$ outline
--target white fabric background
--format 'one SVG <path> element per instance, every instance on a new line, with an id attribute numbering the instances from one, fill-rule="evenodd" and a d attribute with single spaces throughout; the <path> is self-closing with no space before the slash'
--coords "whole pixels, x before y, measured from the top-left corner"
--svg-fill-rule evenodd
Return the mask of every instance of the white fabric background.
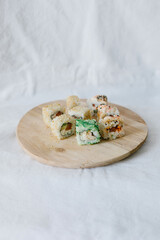
<path id="1" fill-rule="evenodd" d="M 39 240 L 43 239 L 70 240 L 133 240 L 137 239 L 154 240 L 160 240 L 160 147 L 158 118 L 160 118 L 160 46 L 160 2 L 156 0 L 111 0 L 67 0 L 0 0 L 0 7 L 0 146 L 0 240 Z M 128 159 L 110 166 L 92 169 L 62 169 L 45 166 L 35 161 L 25 154 L 17 143 L 15 133 L 18 122 L 25 112 L 38 104 L 55 99 L 65 98 L 71 94 L 78 94 L 81 98 L 89 97 L 98 93 L 106 93 L 111 101 L 130 108 L 142 116 L 148 125 L 149 129 L 149 136 L 142 148 Z"/>

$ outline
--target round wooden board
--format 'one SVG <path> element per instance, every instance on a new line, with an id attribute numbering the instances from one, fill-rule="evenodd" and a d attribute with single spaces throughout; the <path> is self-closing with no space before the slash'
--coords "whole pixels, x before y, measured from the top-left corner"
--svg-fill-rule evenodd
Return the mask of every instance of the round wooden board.
<path id="1" fill-rule="evenodd" d="M 26 113 L 20 121 L 17 128 L 17 137 L 21 146 L 27 153 L 40 162 L 49 165 L 58 167 L 73 168 L 87 168 L 103 166 L 119 161 L 127 157 L 136 151 L 144 142 L 147 137 L 148 128 L 146 124 L 142 118 L 134 112 L 124 107 L 114 104 L 109 104 L 117 106 L 124 120 L 125 126 L 125 136 L 111 141 L 102 140 L 99 144 L 92 145 L 78 146 L 75 136 L 62 140 L 57 140 L 52 134 L 50 128 L 46 127 L 43 121 L 41 111 L 43 106 L 54 102 L 50 102 L 38 106 Z M 65 101 L 60 100 L 58 101 L 54 101 L 65 105 Z"/>

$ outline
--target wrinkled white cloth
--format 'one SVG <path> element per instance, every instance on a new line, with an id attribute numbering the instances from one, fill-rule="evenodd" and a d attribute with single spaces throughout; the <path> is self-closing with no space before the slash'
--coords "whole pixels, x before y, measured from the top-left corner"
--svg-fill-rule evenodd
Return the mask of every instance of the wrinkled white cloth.
<path id="1" fill-rule="evenodd" d="M 6 0 L 0 2 L 0 143 L 0 240 L 107 240 L 160 240 L 160 132 L 159 128 L 160 110 L 160 50 L 159 46 L 160 38 L 160 4 L 158 0 L 125 1 L 93 0 L 69 1 L 57 0 Z M 77 94 L 80 98 L 85 98 L 102 93 L 107 94 L 110 101 L 129 108 L 141 115 L 148 125 L 149 135 L 144 145 L 135 153 L 125 160 L 109 166 L 91 169 L 73 169 L 55 168 L 41 164 L 23 152 L 16 139 L 16 128 L 19 121 L 24 114 L 33 107 L 48 101 L 64 98 L 72 94 Z"/>

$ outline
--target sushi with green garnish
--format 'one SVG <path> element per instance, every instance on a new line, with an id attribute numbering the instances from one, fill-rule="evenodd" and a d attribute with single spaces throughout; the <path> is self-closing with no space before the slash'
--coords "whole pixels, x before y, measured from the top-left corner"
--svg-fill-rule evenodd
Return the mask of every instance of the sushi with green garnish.
<path id="1" fill-rule="evenodd" d="M 89 120 L 77 119 L 76 122 L 76 135 L 77 141 L 79 145 L 83 145 L 99 143 L 101 138 L 99 131 L 99 128 L 97 123 L 95 119 Z"/>

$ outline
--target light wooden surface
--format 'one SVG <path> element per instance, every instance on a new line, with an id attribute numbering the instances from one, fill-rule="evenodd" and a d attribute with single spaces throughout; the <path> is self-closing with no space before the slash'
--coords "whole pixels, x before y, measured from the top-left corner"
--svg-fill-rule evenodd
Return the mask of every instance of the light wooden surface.
<path id="1" fill-rule="evenodd" d="M 138 115 L 134 112 L 128 109 L 121 106 L 115 104 L 118 108 L 123 118 L 124 118 L 126 135 L 124 137 L 114 140 L 110 141 L 102 140 L 101 143 L 93 145 L 79 146 L 77 143 L 75 136 L 62 140 L 57 140 L 52 134 L 49 128 L 46 127 L 43 121 L 41 111 L 43 105 L 49 104 L 45 103 L 34 108 L 25 114 L 23 118 L 20 121 L 17 128 L 17 137 L 20 144 L 25 151 L 32 157 L 42 163 L 49 165 L 58 167 L 73 168 L 89 168 L 93 167 L 104 166 L 121 160 L 127 157 L 136 151 L 144 142 L 147 136 L 147 126 L 143 119 Z M 65 104 L 65 101 L 61 100 L 60 99 L 59 103 Z"/>

